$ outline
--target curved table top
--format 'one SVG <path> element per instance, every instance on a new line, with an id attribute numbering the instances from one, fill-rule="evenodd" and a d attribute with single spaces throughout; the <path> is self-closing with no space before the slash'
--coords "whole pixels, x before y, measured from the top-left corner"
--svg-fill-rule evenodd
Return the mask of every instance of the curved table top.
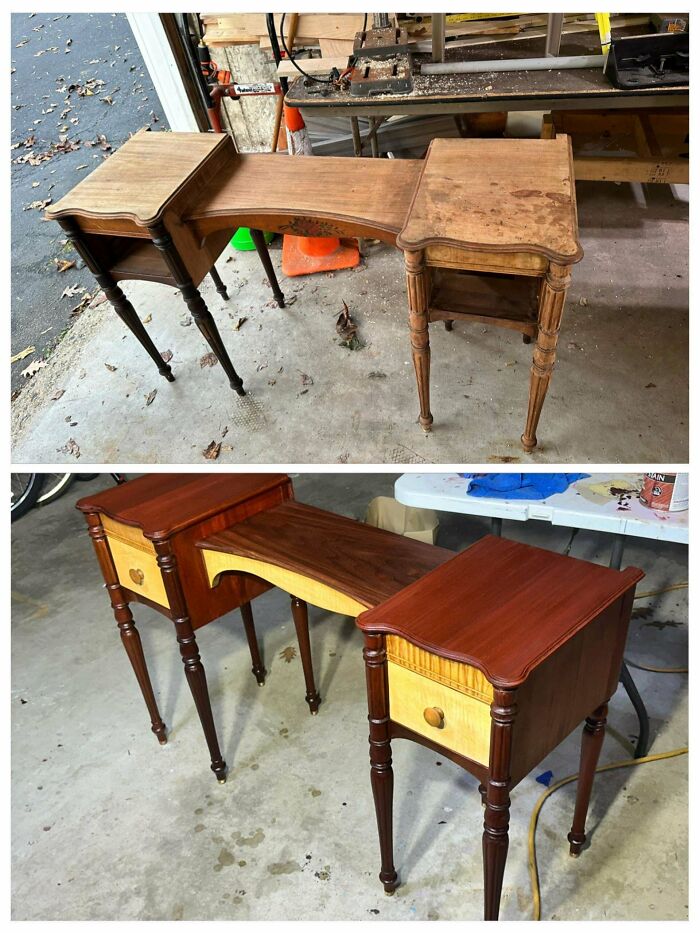
<path id="1" fill-rule="evenodd" d="M 454 552 L 393 533 L 320 509 L 290 500 L 197 542 L 197 546 L 203 550 L 212 584 L 220 573 L 228 570 L 253 573 L 282 588 L 304 586 L 306 591 L 287 590 L 294 595 L 327 609 L 352 615 L 383 602 L 454 556 Z M 341 601 L 332 598 L 333 592 L 347 598 Z M 308 581 L 319 585 L 320 589 L 308 588 Z M 212 559 L 212 555 L 222 555 L 223 560 Z"/>
<path id="2" fill-rule="evenodd" d="M 416 250 L 434 244 L 497 252 L 527 252 L 541 254 L 552 260 L 564 263 L 578 262 L 584 254 L 579 243 L 571 146 L 568 136 L 559 135 L 553 139 L 436 139 L 431 142 L 422 173 L 406 222 L 397 240 L 401 249 Z"/>
<path id="3" fill-rule="evenodd" d="M 645 574 L 632 566 L 621 572 L 522 543 L 488 535 L 376 608 L 360 615 L 356 623 L 364 632 L 395 634 L 431 653 L 478 668 L 493 685 L 508 689 L 521 685 L 531 671 L 634 586 Z"/>
<path id="4" fill-rule="evenodd" d="M 48 220 L 73 216 L 92 220 L 98 234 L 104 221 L 125 220 L 141 228 L 152 226 L 172 213 L 201 241 L 218 230 L 248 225 L 301 236 L 376 236 L 411 251 L 435 244 L 488 252 L 531 252 L 565 264 L 580 260 L 570 143 L 564 135 L 551 140 L 491 139 L 434 139 L 426 160 L 393 160 L 332 157 L 290 157 L 279 154 L 238 154 L 227 134 L 139 132 L 45 213 Z"/>
<path id="5" fill-rule="evenodd" d="M 57 202 L 46 209 L 45 216 L 50 219 L 76 215 L 101 219 L 127 219 L 140 226 L 148 226 L 158 222 L 167 207 L 192 181 L 200 172 L 204 173 L 214 160 L 230 152 L 235 157 L 233 141 L 227 134 L 154 132 L 140 130 Z"/>

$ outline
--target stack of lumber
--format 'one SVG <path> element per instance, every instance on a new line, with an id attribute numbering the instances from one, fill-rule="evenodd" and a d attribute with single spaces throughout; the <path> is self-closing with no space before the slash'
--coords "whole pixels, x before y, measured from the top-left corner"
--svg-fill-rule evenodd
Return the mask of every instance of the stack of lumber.
<path id="1" fill-rule="evenodd" d="M 547 14 L 535 13 L 531 14 L 501 14 L 497 17 L 484 14 L 482 18 L 463 19 L 461 14 L 447 16 L 445 27 L 446 48 L 455 48 L 545 37 L 547 33 Z M 407 29 L 410 43 L 414 44 L 415 51 L 431 51 L 432 25 L 430 16 L 413 15 L 405 18 L 399 17 L 399 25 Z M 593 13 L 565 14 L 562 35 L 590 31 L 597 31 L 598 27 Z M 612 29 L 628 27 L 650 24 L 652 14 L 623 14 L 610 17 Z"/>
<path id="2" fill-rule="evenodd" d="M 300 13 L 295 43 L 297 47 L 319 46 L 323 57 L 344 55 L 346 59 L 352 51 L 355 33 L 362 30 L 364 18 L 363 13 L 333 14 Z M 239 14 L 200 14 L 204 28 L 204 40 L 209 47 L 225 46 L 256 43 L 264 50 L 270 49 L 270 41 L 267 29 L 265 14 L 243 13 Z M 282 14 L 274 14 L 280 45 L 279 32 Z"/>

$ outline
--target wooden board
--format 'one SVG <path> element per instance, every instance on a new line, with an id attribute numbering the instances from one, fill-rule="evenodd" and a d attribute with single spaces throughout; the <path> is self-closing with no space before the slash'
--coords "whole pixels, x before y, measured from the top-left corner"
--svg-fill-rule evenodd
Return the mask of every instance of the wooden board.
<path id="1" fill-rule="evenodd" d="M 203 14 L 202 19 L 205 25 L 205 42 L 211 46 L 250 42 L 258 42 L 261 37 L 267 37 L 266 14 L 242 13 L 240 14 Z M 305 37 L 346 40 L 353 40 L 355 33 L 362 29 L 364 14 L 345 13 L 329 14 L 303 13 L 299 15 L 296 45 L 306 44 Z M 281 13 L 275 15 L 275 25 L 279 36 Z M 289 28 L 289 14 L 285 21 L 285 38 Z"/>
<path id="2" fill-rule="evenodd" d="M 397 243 L 403 249 L 414 250 L 438 243 L 480 250 L 533 252 L 563 263 L 577 262 L 583 255 L 578 239 L 573 173 L 568 136 L 550 140 L 510 139 L 434 140 L 431 144 L 415 197 Z"/>
<path id="3" fill-rule="evenodd" d="M 234 149 L 230 137 L 225 134 L 201 133 L 175 133 L 139 131 L 58 202 L 48 207 L 45 216 L 49 219 L 75 214 L 79 215 L 129 219 L 140 225 L 147 226 L 157 222 L 170 202 L 188 185 L 192 183 L 199 172 L 205 172 L 211 161 L 226 148 Z"/>

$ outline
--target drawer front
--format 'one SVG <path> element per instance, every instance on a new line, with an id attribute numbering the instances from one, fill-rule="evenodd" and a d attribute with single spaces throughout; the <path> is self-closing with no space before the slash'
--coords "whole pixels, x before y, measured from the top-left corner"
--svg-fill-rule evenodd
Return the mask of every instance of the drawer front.
<path id="1" fill-rule="evenodd" d="M 525 275 L 542 275 L 548 267 L 548 260 L 542 255 L 524 252 L 492 252 L 461 249 L 445 245 L 435 245 L 426 248 L 425 254 L 427 264 L 441 267 Z"/>
<path id="2" fill-rule="evenodd" d="M 465 693 L 460 692 L 388 660 L 388 672 L 390 719 L 439 744 L 484 766 L 488 766 L 491 728 L 490 704 Z M 437 723 L 432 726 L 428 720 Z"/>
<path id="3" fill-rule="evenodd" d="M 102 516 L 102 522 L 108 541 L 110 550 L 120 585 L 166 608 L 169 607 L 160 569 L 157 564 L 155 550 L 151 542 L 144 538 L 139 529 L 124 525 Z"/>

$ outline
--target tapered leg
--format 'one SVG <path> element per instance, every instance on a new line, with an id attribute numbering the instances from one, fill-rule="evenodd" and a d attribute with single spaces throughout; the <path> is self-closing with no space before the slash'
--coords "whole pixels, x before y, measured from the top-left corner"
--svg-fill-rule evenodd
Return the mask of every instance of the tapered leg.
<path id="1" fill-rule="evenodd" d="M 176 560 L 168 541 L 155 542 L 156 554 L 171 612 L 188 685 L 191 691 L 200 720 L 211 757 L 211 768 L 220 784 L 226 781 L 226 763 L 221 755 L 213 717 L 204 668 L 202 664 L 179 577 Z"/>
<path id="2" fill-rule="evenodd" d="M 163 359 L 152 341 L 138 315 L 112 276 L 101 266 L 74 220 L 66 218 L 59 221 L 73 246 L 91 271 L 120 318 L 131 331 L 155 363 L 160 374 L 170 382 L 175 380 L 171 367 Z"/>
<path id="3" fill-rule="evenodd" d="M 452 320 L 445 320 L 444 322 L 444 326 L 446 331 L 451 332 L 453 329 L 454 321 Z"/>
<path id="4" fill-rule="evenodd" d="M 420 407 L 419 423 L 425 432 L 430 431 L 433 419 L 430 409 L 430 349 L 428 327 L 429 322 L 428 315 L 429 287 L 428 275 L 424 263 L 424 253 L 420 251 L 408 251 L 404 252 L 409 309 L 409 324 L 413 363 L 416 375 Z"/>
<path id="5" fill-rule="evenodd" d="M 484 878 L 484 920 L 498 920 L 502 885 L 509 843 L 508 837 L 510 805 L 509 793 L 510 781 L 510 759 L 512 739 L 512 729 L 515 713 L 513 691 L 495 689 L 491 712 L 491 727 L 489 771 L 486 787 L 486 800 L 482 841 Z"/>
<path id="6" fill-rule="evenodd" d="M 393 894 L 399 883 L 393 860 L 393 778 L 386 652 L 384 635 L 366 634 L 363 655 L 365 662 L 367 684 L 371 782 L 375 806 L 381 857 L 381 868 L 379 876 L 386 894 Z"/>
<path id="7" fill-rule="evenodd" d="M 143 651 L 140 636 L 134 624 L 131 612 L 127 604 L 117 606 L 113 603 L 114 613 L 119 627 L 121 639 L 130 661 L 149 712 L 151 723 L 151 729 L 161 745 L 165 745 L 167 741 L 165 725 L 162 721 L 154 694 Z"/>
<path id="8" fill-rule="evenodd" d="M 116 569 L 114 565 L 99 514 L 90 512 L 87 516 L 89 531 L 105 581 L 111 604 L 120 632 L 121 639 L 137 679 L 149 713 L 152 730 L 161 745 L 167 744 L 166 728 L 161 718 L 153 691 L 145 659 L 139 634 L 134 624 L 132 614 L 123 591 L 119 584 Z"/>
<path id="9" fill-rule="evenodd" d="M 215 322 L 200 293 L 194 284 L 171 239 L 163 224 L 158 224 L 149 229 L 154 244 L 161 252 L 197 326 L 217 358 L 228 378 L 231 386 L 240 396 L 245 395 L 242 381 L 235 370 L 222 340 Z"/>
<path id="10" fill-rule="evenodd" d="M 251 238 L 255 246 L 273 292 L 274 297 L 280 308 L 285 308 L 285 303 L 284 296 L 279 286 L 274 268 L 272 264 L 263 231 L 250 228 Z"/>
<path id="11" fill-rule="evenodd" d="M 209 274 L 217 291 L 226 302 L 229 298 L 227 290 L 218 273 L 214 265 L 211 267 Z"/>
<path id="12" fill-rule="evenodd" d="M 524 432 L 521 438 L 523 448 L 530 453 L 537 445 L 536 432 L 542 408 L 548 389 L 556 357 L 556 350 L 565 299 L 570 280 L 570 267 L 550 263 L 547 274 L 540 291 L 538 318 L 538 333 L 534 351 L 531 371 L 527 418 Z"/>
<path id="13" fill-rule="evenodd" d="M 259 686 L 263 686 L 265 681 L 266 671 L 260 653 L 254 625 L 252 610 L 250 603 L 243 603 L 240 608 L 252 661 L 252 672 L 255 676 Z"/>
<path id="14" fill-rule="evenodd" d="M 480 794 L 482 807 L 486 807 L 486 797 L 487 789 L 485 784 L 480 783 L 478 789 Z"/>
<path id="15" fill-rule="evenodd" d="M 579 776 L 574 816 L 571 830 L 567 837 L 570 844 L 570 856 L 578 857 L 586 840 L 585 826 L 593 782 L 605 733 L 605 727 L 607 715 L 607 703 L 599 707 L 586 719 L 582 736 Z"/>
<path id="16" fill-rule="evenodd" d="M 321 699 L 316 689 L 312 662 L 308 623 L 308 613 L 307 604 L 293 595 L 291 599 L 292 613 L 300 652 L 306 687 L 306 699 L 312 715 L 317 714 Z"/>

